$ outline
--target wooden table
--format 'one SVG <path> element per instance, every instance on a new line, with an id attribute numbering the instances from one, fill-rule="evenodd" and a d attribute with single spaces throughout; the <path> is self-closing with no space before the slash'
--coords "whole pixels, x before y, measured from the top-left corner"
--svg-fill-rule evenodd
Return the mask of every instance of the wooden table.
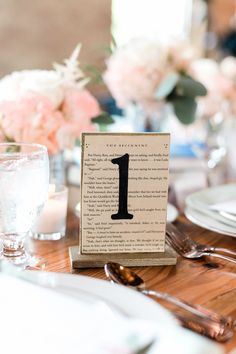
<path id="1" fill-rule="evenodd" d="M 185 259 L 179 258 L 176 266 L 133 268 L 145 279 L 147 286 L 153 289 L 164 291 L 191 302 L 197 303 L 225 315 L 230 315 L 236 318 L 236 267 L 235 265 L 209 258 L 204 260 L 191 261 Z M 105 279 L 103 269 L 89 269 L 77 271 L 71 269 L 69 258 L 68 247 L 74 245 L 78 245 L 78 231 L 79 219 L 70 211 L 68 218 L 67 236 L 63 239 L 59 241 L 31 241 L 31 245 L 32 251 L 46 258 L 48 262 L 46 270 L 56 272 L 77 273 L 98 278 Z M 222 236 L 215 233 L 200 228 L 190 223 L 182 215 L 175 224 L 182 230 L 185 231 L 195 240 L 214 246 L 216 245 L 236 249 L 236 239 L 226 236 Z M 236 333 L 233 338 L 225 346 L 227 353 L 236 346 Z"/>

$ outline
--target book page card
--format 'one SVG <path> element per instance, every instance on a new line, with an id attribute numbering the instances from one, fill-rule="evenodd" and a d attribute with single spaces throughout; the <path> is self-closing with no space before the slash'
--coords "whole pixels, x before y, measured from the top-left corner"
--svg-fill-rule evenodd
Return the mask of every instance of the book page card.
<path id="1" fill-rule="evenodd" d="M 81 184 L 81 208 L 80 231 L 80 246 L 82 254 L 125 253 L 164 252 L 168 188 L 169 144 L 170 134 L 146 133 L 83 133 L 82 139 Z"/>

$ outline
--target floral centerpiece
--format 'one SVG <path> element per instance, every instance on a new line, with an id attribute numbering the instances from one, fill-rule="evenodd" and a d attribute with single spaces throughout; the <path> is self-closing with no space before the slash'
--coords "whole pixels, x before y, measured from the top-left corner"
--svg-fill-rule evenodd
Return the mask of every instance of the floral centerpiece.
<path id="1" fill-rule="evenodd" d="M 79 66 L 78 58 L 80 47 L 79 45 L 74 51 L 69 59 L 64 60 L 64 65 L 54 64 L 54 70 L 28 70 L 15 72 L 0 79 L 0 141 L 17 142 L 30 142 L 46 145 L 51 156 L 66 148 L 72 148 L 79 137 L 82 131 L 91 131 L 95 130 L 95 126 L 91 120 L 100 114 L 100 108 L 98 102 L 85 87 L 88 80 L 84 75 Z"/>
<path id="2" fill-rule="evenodd" d="M 207 89 L 207 95 L 200 100 L 202 111 L 201 113 L 207 117 L 210 117 L 216 113 L 221 111 L 222 113 L 222 108 L 227 106 L 230 109 L 231 113 L 236 113 L 236 58 L 232 57 L 225 57 L 220 63 L 213 59 L 207 58 L 198 59 L 191 64 L 191 69 L 193 77 L 203 83 Z"/>
<path id="3" fill-rule="evenodd" d="M 196 155 L 204 159 L 206 163 L 206 170 L 208 173 L 207 179 L 209 184 L 214 184 L 225 183 L 225 177 L 227 173 L 229 177 L 233 173 L 235 178 L 235 150 L 234 145 L 236 122 L 235 124 L 236 104 L 236 58 L 231 57 L 227 57 L 219 62 L 210 58 L 202 58 L 194 61 L 191 65 L 192 76 L 197 80 L 201 81 L 207 89 L 207 96 L 199 98 L 198 120 L 195 128 L 194 137 L 196 142 L 194 151 Z"/>
<path id="4" fill-rule="evenodd" d="M 196 97 L 206 95 L 206 89 L 203 84 L 195 80 L 191 75 L 191 64 L 195 57 L 193 49 L 183 42 L 177 41 L 164 45 L 153 40 L 147 39 L 133 39 L 124 46 L 115 49 L 107 61 L 107 68 L 103 76 L 105 82 L 120 108 L 126 108 L 131 104 L 139 105 L 147 115 L 159 109 L 162 104 L 167 102 L 172 106 L 177 117 L 182 124 L 189 124 L 194 121 L 197 106 Z"/>

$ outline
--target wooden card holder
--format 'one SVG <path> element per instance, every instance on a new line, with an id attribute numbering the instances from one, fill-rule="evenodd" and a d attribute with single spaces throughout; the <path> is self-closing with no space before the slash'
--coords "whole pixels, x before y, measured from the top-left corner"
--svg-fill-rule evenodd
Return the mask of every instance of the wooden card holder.
<path id="1" fill-rule="evenodd" d="M 167 208 L 169 165 L 169 144 L 170 138 L 169 134 L 149 133 L 83 133 L 81 143 L 82 150 L 81 165 L 81 188 L 80 235 L 79 246 L 70 248 L 70 256 L 72 268 L 103 267 L 106 262 L 112 261 L 128 266 L 156 266 L 176 264 L 176 253 L 165 244 L 165 232 Z"/>
<path id="2" fill-rule="evenodd" d="M 133 267 L 140 266 L 152 266 L 175 265 L 177 261 L 176 252 L 167 245 L 164 253 L 160 252 L 152 253 L 129 253 L 107 254 L 81 254 L 79 246 L 70 247 L 69 252 L 70 256 L 70 260 L 72 268 L 76 269 L 89 268 L 97 268 L 104 267 L 105 263 L 110 262 L 116 262 L 121 264 L 125 266 Z"/>

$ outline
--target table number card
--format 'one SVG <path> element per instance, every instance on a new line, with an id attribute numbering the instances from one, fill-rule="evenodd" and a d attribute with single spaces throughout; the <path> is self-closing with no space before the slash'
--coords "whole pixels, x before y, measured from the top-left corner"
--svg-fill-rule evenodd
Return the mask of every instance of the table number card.
<path id="1" fill-rule="evenodd" d="M 173 255 L 166 260 L 165 253 L 165 234 L 168 188 L 169 142 L 170 138 L 169 134 L 147 133 L 83 133 L 82 140 L 81 186 L 80 248 L 79 255 L 80 261 L 91 259 L 104 261 L 119 256 L 124 260 L 124 255 L 130 255 L 131 259 L 143 259 L 142 255 L 164 255 L 164 263 L 173 264 Z M 140 264 L 134 261 L 134 265 Z"/>

